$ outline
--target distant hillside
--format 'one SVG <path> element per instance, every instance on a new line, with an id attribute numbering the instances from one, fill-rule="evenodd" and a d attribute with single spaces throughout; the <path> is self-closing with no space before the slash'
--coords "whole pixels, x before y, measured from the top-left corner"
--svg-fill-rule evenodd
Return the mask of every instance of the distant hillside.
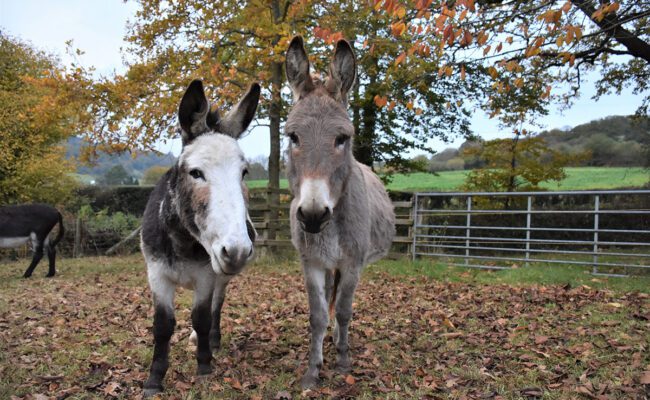
<path id="1" fill-rule="evenodd" d="M 87 165 L 79 164 L 77 168 L 77 174 L 90 175 L 94 177 L 102 177 L 108 170 L 117 165 L 121 165 L 131 176 L 140 179 L 145 171 L 151 167 L 156 166 L 163 166 L 167 167 L 173 165 L 176 159 L 171 153 L 163 155 L 152 152 L 137 152 L 135 157 L 129 153 L 114 155 L 102 153 L 93 165 Z M 71 137 L 66 144 L 66 158 L 79 158 L 80 150 L 83 145 L 83 140 L 77 137 Z"/>
<path id="2" fill-rule="evenodd" d="M 649 155 L 648 150 L 650 146 L 650 123 L 647 119 L 641 120 L 635 120 L 629 117 L 621 116 L 611 116 L 580 125 L 568 130 L 560 130 L 556 129 L 540 133 L 550 146 L 565 153 L 576 153 L 582 151 L 589 151 L 593 157 L 582 164 L 589 166 L 642 166 L 647 165 Z"/>
<path id="3" fill-rule="evenodd" d="M 650 121 L 646 119 L 640 121 L 624 116 L 610 116 L 571 128 L 556 129 L 541 132 L 539 136 L 543 137 L 551 147 L 565 154 L 582 154 L 588 152 L 591 156 L 583 161 L 574 163 L 573 166 L 641 167 L 650 165 Z M 471 169 L 482 166 L 482 161 L 474 158 L 469 158 L 463 155 L 463 149 L 481 145 L 480 142 L 473 142 L 467 141 L 461 145 L 459 149 L 449 148 L 436 154 L 425 162 L 429 171 L 445 171 Z"/>

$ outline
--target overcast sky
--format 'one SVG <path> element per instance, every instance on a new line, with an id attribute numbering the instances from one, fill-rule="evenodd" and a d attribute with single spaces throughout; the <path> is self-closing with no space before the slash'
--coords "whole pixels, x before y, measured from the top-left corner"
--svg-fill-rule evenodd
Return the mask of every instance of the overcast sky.
<path id="1" fill-rule="evenodd" d="M 37 47 L 58 55 L 64 63 L 70 61 L 65 52 L 65 41 L 74 40 L 74 47 L 82 50 L 86 53 L 79 59 L 84 66 L 94 66 L 99 74 L 106 75 L 124 70 L 120 48 L 124 46 L 123 39 L 126 32 L 126 25 L 137 9 L 137 5 L 132 1 L 125 3 L 120 0 L 0 0 L 0 28 L 11 35 L 29 41 Z M 641 96 L 635 96 L 629 91 L 620 96 L 606 96 L 595 102 L 590 98 L 595 92 L 592 81 L 584 85 L 582 96 L 571 109 L 561 113 L 557 110 L 552 110 L 550 114 L 541 121 L 547 128 L 557 128 L 577 125 L 610 115 L 626 115 L 634 113 L 641 102 Z M 248 157 L 269 156 L 269 142 L 267 128 L 259 127 L 241 141 L 242 147 Z M 491 120 L 481 113 L 476 113 L 472 120 L 473 131 L 486 139 L 509 136 L 509 132 L 499 132 L 496 121 Z M 172 151 L 177 154 L 180 149 L 180 140 L 175 140 L 165 143 L 158 143 L 159 150 L 165 152 Z M 446 147 L 457 146 L 463 142 L 459 139 L 452 143 L 446 144 L 434 139 L 429 144 L 436 150 L 441 150 Z"/>

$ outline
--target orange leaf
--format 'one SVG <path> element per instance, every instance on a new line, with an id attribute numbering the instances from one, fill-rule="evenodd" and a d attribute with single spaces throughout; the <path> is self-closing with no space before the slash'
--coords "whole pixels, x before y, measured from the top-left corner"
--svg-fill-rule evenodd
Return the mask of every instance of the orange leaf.
<path id="1" fill-rule="evenodd" d="M 383 96 L 376 95 L 374 98 L 374 103 L 380 108 L 386 106 L 386 105 L 388 102 L 387 98 Z"/>
<path id="2" fill-rule="evenodd" d="M 345 379 L 345 382 L 349 385 L 354 385 L 356 381 L 355 382 L 355 378 L 351 375 L 347 375 Z"/>
<path id="3" fill-rule="evenodd" d="M 395 63 L 396 66 L 403 62 L 406 58 L 406 53 L 402 53 L 396 58 Z"/>

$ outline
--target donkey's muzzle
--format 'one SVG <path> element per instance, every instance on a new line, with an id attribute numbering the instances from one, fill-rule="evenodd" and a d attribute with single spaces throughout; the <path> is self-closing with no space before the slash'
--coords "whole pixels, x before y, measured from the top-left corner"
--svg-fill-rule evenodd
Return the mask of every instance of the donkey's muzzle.
<path id="1" fill-rule="evenodd" d="M 302 207 L 298 207 L 297 212 L 297 218 L 300 222 L 302 227 L 306 232 L 314 234 L 320 232 L 331 218 L 332 214 L 328 206 L 322 209 L 316 208 L 304 211 Z"/>
<path id="2" fill-rule="evenodd" d="M 222 246 L 220 253 L 220 258 L 223 263 L 222 270 L 227 274 L 235 274 L 241 271 L 246 264 L 252 257 L 253 251 L 253 247 L 241 246 L 243 247 L 229 246 Z"/>

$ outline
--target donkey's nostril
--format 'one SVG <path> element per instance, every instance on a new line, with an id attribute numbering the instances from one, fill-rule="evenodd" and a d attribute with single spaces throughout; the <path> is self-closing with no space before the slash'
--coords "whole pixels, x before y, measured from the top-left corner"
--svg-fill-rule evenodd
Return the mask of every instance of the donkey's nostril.
<path id="1" fill-rule="evenodd" d="M 320 218 L 322 222 L 324 222 L 330 219 L 331 215 L 331 212 L 329 207 L 326 207 L 324 212 L 323 213 Z"/>
<path id="2" fill-rule="evenodd" d="M 299 220 L 304 221 L 305 219 L 305 215 L 303 214 L 302 207 L 298 207 L 297 212 L 297 216 Z"/>
<path id="3" fill-rule="evenodd" d="M 228 259 L 229 257 L 229 255 L 225 246 L 223 246 L 221 250 L 222 256 L 224 259 Z"/>

